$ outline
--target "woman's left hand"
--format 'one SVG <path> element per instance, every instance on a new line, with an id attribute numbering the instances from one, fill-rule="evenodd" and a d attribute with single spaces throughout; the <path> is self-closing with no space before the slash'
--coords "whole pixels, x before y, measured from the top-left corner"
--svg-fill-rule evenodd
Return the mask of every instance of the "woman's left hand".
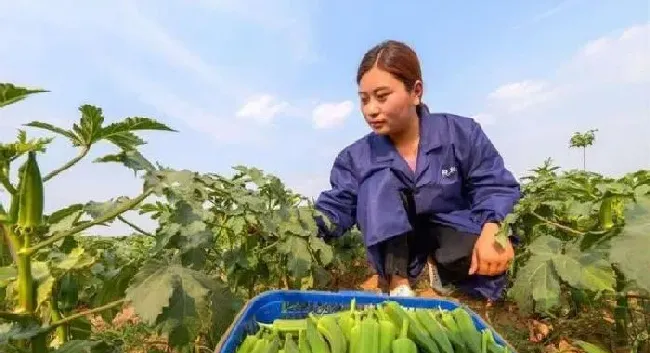
<path id="1" fill-rule="evenodd" d="M 469 274 L 487 275 L 492 276 L 504 273 L 508 268 L 514 256 L 514 250 L 512 245 L 509 240 L 505 248 L 500 245 L 496 242 L 496 235 L 499 229 L 499 225 L 492 223 L 485 224 L 479 237 L 474 246 Z"/>

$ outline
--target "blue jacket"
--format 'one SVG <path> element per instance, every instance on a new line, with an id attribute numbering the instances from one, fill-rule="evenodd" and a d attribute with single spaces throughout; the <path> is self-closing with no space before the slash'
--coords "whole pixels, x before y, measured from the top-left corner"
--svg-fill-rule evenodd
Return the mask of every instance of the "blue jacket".
<path id="1" fill-rule="evenodd" d="M 371 133 L 354 142 L 339 153 L 334 162 L 330 177 L 331 189 L 320 194 L 314 206 L 326 216 L 333 226 L 327 228 L 322 220 L 317 219 L 321 235 L 328 237 L 338 237 L 356 224 L 362 232 L 365 244 L 369 248 L 391 237 L 410 231 L 411 227 L 399 190 L 409 189 L 413 192 L 417 213 L 421 215 L 428 215 L 433 222 L 451 227 L 460 231 L 479 234 L 484 223 L 492 221 L 502 221 L 520 198 L 519 184 L 511 173 L 506 169 L 502 158 L 482 129 L 473 119 L 449 114 L 430 113 L 424 105 L 419 111 L 420 121 L 420 144 L 417 159 L 416 171 L 412 172 L 405 161 L 386 137 Z"/>

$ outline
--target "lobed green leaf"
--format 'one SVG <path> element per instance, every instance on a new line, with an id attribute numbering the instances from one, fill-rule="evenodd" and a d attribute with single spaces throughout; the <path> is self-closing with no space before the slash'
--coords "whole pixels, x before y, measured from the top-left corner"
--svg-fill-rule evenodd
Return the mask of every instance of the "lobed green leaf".
<path id="1" fill-rule="evenodd" d="M 13 84 L 9 83 L 0 83 L 0 108 L 16 103 L 23 100 L 29 96 L 38 93 L 50 92 L 43 89 L 31 89 L 24 87 L 17 86 Z"/>

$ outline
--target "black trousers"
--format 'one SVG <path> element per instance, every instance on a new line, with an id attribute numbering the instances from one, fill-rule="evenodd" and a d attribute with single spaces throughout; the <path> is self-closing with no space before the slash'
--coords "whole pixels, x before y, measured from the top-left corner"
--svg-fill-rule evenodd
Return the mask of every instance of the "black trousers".
<path id="1" fill-rule="evenodd" d="M 411 286 L 414 286 L 418 276 L 426 264 L 430 255 L 435 260 L 440 278 L 443 283 L 454 283 L 467 279 L 471 261 L 471 257 L 478 235 L 471 233 L 460 232 L 450 227 L 436 224 L 431 221 L 428 216 L 416 216 L 414 200 L 411 194 L 404 192 L 403 199 L 413 230 L 405 234 L 393 237 L 379 245 L 379 251 L 384 260 L 384 274 L 380 276 L 380 285 L 386 292 L 391 275 L 395 275 L 409 279 Z"/>

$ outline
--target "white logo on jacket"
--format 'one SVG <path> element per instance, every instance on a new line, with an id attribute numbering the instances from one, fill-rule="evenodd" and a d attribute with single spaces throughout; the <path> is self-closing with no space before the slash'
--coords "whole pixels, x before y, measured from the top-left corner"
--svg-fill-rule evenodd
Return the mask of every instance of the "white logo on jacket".
<path id="1" fill-rule="evenodd" d="M 443 178 L 448 178 L 452 176 L 456 173 L 457 170 L 456 167 L 451 167 L 447 169 L 442 169 L 441 173 Z"/>

